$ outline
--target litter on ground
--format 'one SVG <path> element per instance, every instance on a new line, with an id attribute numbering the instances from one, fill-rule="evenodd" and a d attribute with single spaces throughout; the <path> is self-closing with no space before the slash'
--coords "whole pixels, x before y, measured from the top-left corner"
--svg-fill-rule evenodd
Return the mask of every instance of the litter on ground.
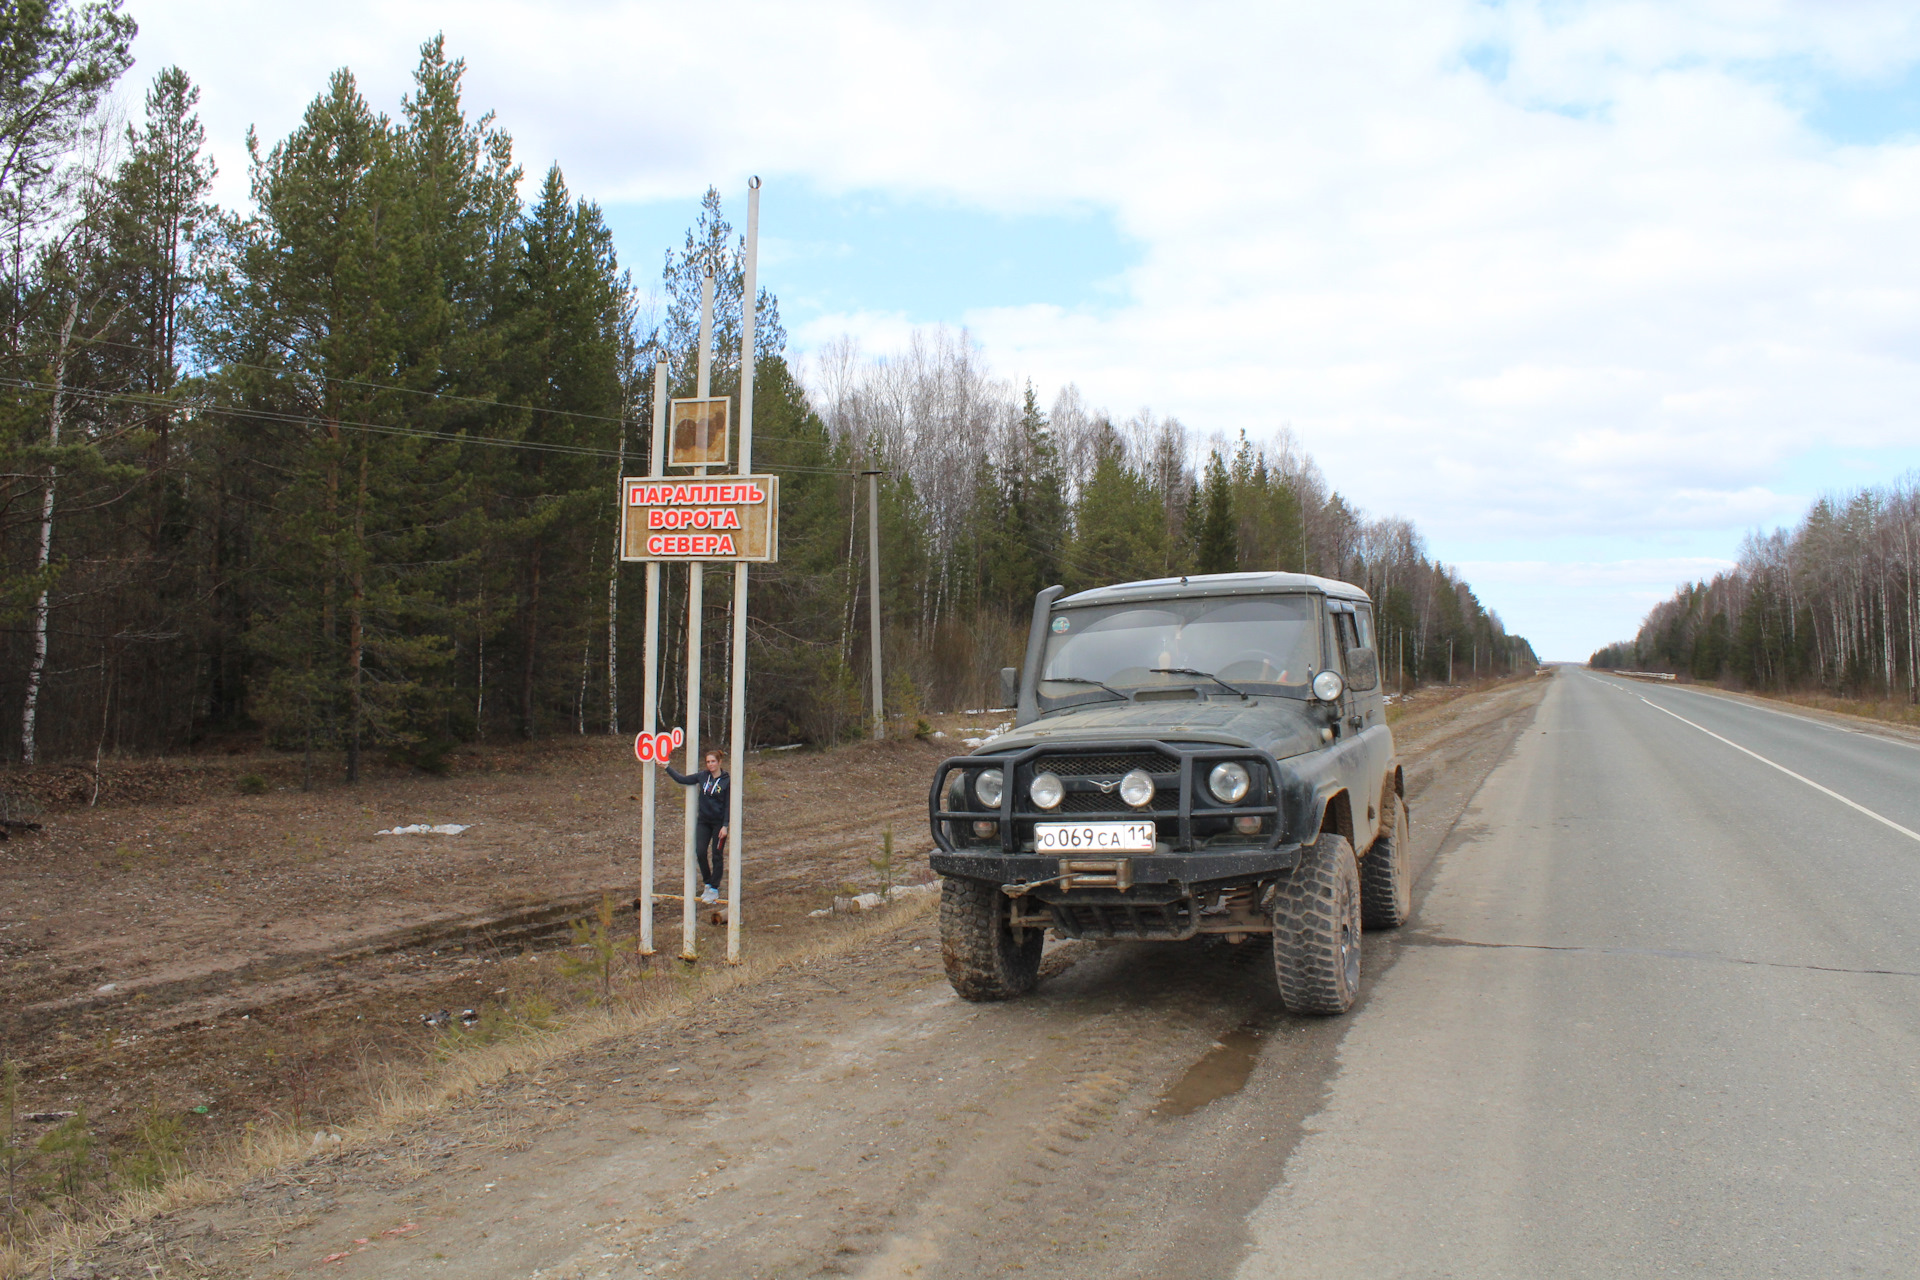
<path id="1" fill-rule="evenodd" d="M 375 834 L 388 835 L 431 834 L 456 835 L 468 829 L 473 824 L 457 824 L 451 823 L 433 824 L 417 823 L 379 831 Z"/>
<path id="2" fill-rule="evenodd" d="M 876 910 L 886 905 L 891 901 L 940 891 L 940 884 L 937 880 L 922 884 L 897 885 L 892 888 L 891 897 L 879 893 L 871 892 L 850 896 L 836 896 L 832 908 L 822 908 L 809 913 L 810 917 L 819 918 L 829 916 L 833 914 Z"/>

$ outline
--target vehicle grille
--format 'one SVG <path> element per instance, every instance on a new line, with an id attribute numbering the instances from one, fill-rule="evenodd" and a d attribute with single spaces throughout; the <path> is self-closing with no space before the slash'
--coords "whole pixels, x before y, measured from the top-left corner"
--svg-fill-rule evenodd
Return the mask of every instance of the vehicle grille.
<path id="1" fill-rule="evenodd" d="M 1090 813 L 1135 816 L 1140 816 L 1142 811 L 1130 806 L 1116 794 L 1106 795 L 1095 792 L 1082 793 L 1068 793 L 1058 811 L 1064 813 Z"/>
<path id="2" fill-rule="evenodd" d="M 1060 777 L 1119 777 L 1135 769 L 1159 774 L 1178 772 L 1179 761 L 1166 754 L 1148 751 L 1119 754 L 1068 754 L 1044 756 L 1035 760 L 1033 767 L 1036 772 L 1049 771 Z"/>

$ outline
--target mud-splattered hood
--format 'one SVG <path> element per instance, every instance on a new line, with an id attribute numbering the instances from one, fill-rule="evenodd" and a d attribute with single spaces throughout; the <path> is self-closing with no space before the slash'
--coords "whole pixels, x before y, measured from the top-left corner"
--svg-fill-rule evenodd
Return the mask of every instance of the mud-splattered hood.
<path id="1" fill-rule="evenodd" d="M 1053 713 L 984 742 L 974 754 L 999 754 L 1050 743 L 1075 744 L 1122 740 L 1151 739 L 1168 742 L 1201 742 L 1269 750 L 1278 759 L 1317 749 L 1321 744 L 1320 721 L 1312 719 L 1311 704 L 1291 699 L 1268 697 L 1249 700 L 1216 700 L 1086 705 Z"/>

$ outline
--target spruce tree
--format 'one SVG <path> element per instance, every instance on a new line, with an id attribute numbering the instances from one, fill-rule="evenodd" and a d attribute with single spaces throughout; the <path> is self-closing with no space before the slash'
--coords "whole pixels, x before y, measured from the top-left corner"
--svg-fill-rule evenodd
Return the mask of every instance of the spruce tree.
<path id="1" fill-rule="evenodd" d="M 1208 456 L 1199 502 L 1198 518 L 1193 522 L 1194 566 L 1197 573 L 1223 573 L 1236 571 L 1239 566 L 1238 539 L 1232 504 L 1232 489 L 1225 462 L 1217 449 Z"/>
<path id="2" fill-rule="evenodd" d="M 1075 513 L 1075 531 L 1070 560 L 1070 584 L 1076 589 L 1155 577 L 1165 573 L 1170 541 L 1163 502 L 1147 479 L 1126 466 L 1119 454 L 1110 452 L 1100 457 L 1085 487 Z"/>

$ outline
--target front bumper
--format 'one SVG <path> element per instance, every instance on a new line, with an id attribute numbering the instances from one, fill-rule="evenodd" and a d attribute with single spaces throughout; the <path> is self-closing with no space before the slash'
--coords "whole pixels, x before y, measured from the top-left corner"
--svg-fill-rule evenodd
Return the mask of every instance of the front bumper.
<path id="1" fill-rule="evenodd" d="M 1290 872 L 1296 863 L 1300 845 L 1291 843 L 1269 848 L 1187 854 L 1143 854 L 1112 858 L 1061 857 L 1029 854 L 999 854 L 990 850 L 940 851 L 931 856 L 932 869 L 941 875 L 989 882 L 1010 890 L 1032 885 L 1027 893 L 1043 902 L 1064 902 L 1091 897 L 1141 903 L 1174 902 L 1194 897 L 1204 891 L 1224 889 Z M 1094 890 L 1077 887 L 1072 881 L 1094 879 L 1085 870 L 1076 874 L 1076 867 L 1104 873 L 1106 864 L 1116 866 L 1115 878 L 1124 877 L 1125 884 Z"/>

